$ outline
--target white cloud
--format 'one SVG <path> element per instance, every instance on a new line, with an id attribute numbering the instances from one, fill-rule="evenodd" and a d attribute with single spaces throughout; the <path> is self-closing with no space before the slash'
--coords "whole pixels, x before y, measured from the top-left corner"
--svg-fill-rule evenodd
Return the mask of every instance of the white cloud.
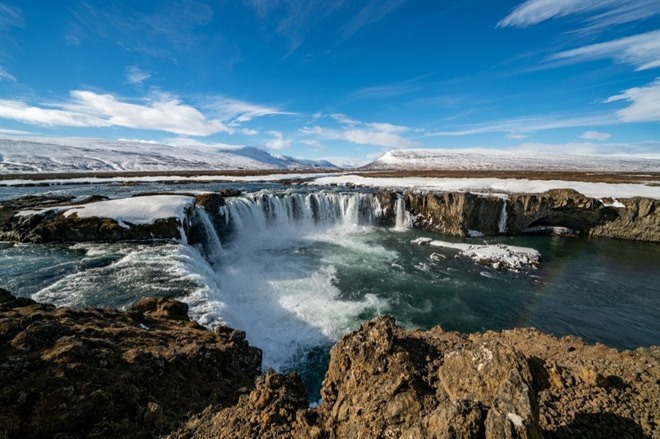
<path id="1" fill-rule="evenodd" d="M 602 132 L 594 131 L 596 130 L 591 130 L 583 133 L 583 134 L 579 137 L 586 140 L 606 140 L 610 138 L 612 134 Z"/>
<path id="2" fill-rule="evenodd" d="M 609 103 L 623 101 L 632 103 L 627 107 L 616 112 L 621 122 L 660 122 L 660 78 L 656 78 L 653 82 L 641 87 L 631 88 L 622 92 L 621 94 L 609 97 L 604 103 Z"/>
<path id="3" fill-rule="evenodd" d="M 164 131 L 182 135 L 204 136 L 229 130 L 220 120 L 208 118 L 195 108 L 181 103 L 181 101 L 168 95 L 162 94 L 144 104 L 137 104 L 125 102 L 110 94 L 99 94 L 89 91 L 75 90 L 71 93 L 71 99 L 68 103 L 32 106 L 20 101 L 12 100 L 0 100 L 0 117 L 30 124 L 53 126 L 94 127 L 107 127 L 116 126 L 139 129 Z"/>
<path id="4" fill-rule="evenodd" d="M 361 123 L 358 121 L 350 119 L 348 116 L 340 113 L 334 113 L 329 116 L 334 120 L 343 125 L 348 126 L 353 126 L 358 125 Z"/>
<path id="5" fill-rule="evenodd" d="M 306 127 L 299 130 L 303 133 L 316 136 L 322 139 L 329 140 L 342 140 L 357 144 L 373 145 L 391 148 L 410 148 L 419 146 L 418 143 L 400 135 L 411 130 L 407 127 L 385 123 L 365 123 L 351 119 L 342 114 L 332 114 L 331 118 L 336 121 L 342 126 L 341 129 L 326 128 L 317 125 L 312 127 Z"/>
<path id="6" fill-rule="evenodd" d="M 364 144 L 382 146 L 392 148 L 411 148 L 417 146 L 417 143 L 411 140 L 390 132 L 380 131 L 370 131 L 359 129 L 352 129 L 344 132 L 342 137 L 347 141 L 358 144 Z"/>
<path id="7" fill-rule="evenodd" d="M 151 77 L 151 74 L 147 72 L 142 70 L 136 66 L 130 66 L 126 68 L 126 78 L 130 84 L 140 84 Z"/>
<path id="8" fill-rule="evenodd" d="M 567 64 L 598 59 L 611 58 L 617 63 L 633 65 L 637 71 L 660 67 L 660 30 L 649 32 L 602 43 L 595 44 L 561 52 L 553 55 L 547 59 L 551 61 L 559 61 Z"/>
<path id="9" fill-rule="evenodd" d="M 527 138 L 528 136 L 529 135 L 518 133 L 511 133 L 509 134 L 508 134 L 504 137 L 508 140 L 523 140 Z"/>
<path id="10" fill-rule="evenodd" d="M 285 111 L 278 107 L 256 104 L 227 97 L 219 96 L 214 98 L 204 106 L 221 120 L 226 122 L 231 126 L 236 126 L 242 123 L 247 122 L 257 117 L 276 115 L 295 115 L 295 113 Z"/>
<path id="11" fill-rule="evenodd" d="M 274 139 L 267 142 L 265 144 L 266 147 L 273 150 L 280 150 L 289 148 L 293 142 L 291 140 L 285 139 L 283 133 L 276 131 L 267 131 L 267 133 L 275 137 Z"/>
<path id="12" fill-rule="evenodd" d="M 510 14 L 498 22 L 496 27 L 516 27 L 521 28 L 531 26 L 550 19 L 554 19 L 576 14 L 584 15 L 583 20 L 586 24 L 584 31 L 596 30 L 616 25 L 641 20 L 660 13 L 656 0 L 528 0 L 514 8 Z"/>
<path id="13" fill-rule="evenodd" d="M 111 126 L 108 122 L 92 115 L 52 108 L 43 108 L 30 106 L 21 101 L 1 99 L 0 102 L 0 118 L 10 119 L 30 124 L 53 126 L 92 127 L 102 127 Z"/>
<path id="14" fill-rule="evenodd" d="M 259 134 L 259 131 L 254 129 L 244 128 L 242 128 L 236 131 L 239 132 L 237 133 L 248 136 L 253 136 Z"/>

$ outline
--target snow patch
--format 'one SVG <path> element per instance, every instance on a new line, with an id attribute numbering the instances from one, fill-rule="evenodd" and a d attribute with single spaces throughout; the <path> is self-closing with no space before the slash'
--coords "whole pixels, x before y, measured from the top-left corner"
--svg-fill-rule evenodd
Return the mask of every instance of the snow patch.
<path id="1" fill-rule="evenodd" d="M 489 265 L 496 269 L 507 269 L 517 271 L 530 267 L 536 268 L 540 265 L 541 255 L 538 251 L 532 248 L 513 246 L 501 244 L 488 245 L 490 244 L 478 245 L 446 242 L 446 241 L 433 240 L 427 243 L 431 246 L 451 249 L 459 251 L 459 255 L 468 257 L 478 263 L 485 265 Z M 419 238 L 410 242 L 414 244 L 423 245 Z"/>
<path id="2" fill-rule="evenodd" d="M 507 414 L 507 417 L 516 427 L 521 428 L 523 427 L 523 418 L 516 414 L 511 412 Z"/>
<path id="3" fill-rule="evenodd" d="M 588 182 L 581 182 L 558 180 L 541 180 L 494 178 L 436 178 L 414 177 L 395 177 L 389 178 L 365 177 L 347 174 L 322 176 L 313 180 L 307 184 L 323 185 L 352 184 L 368 187 L 389 188 L 397 190 L 405 189 L 456 192 L 469 192 L 477 194 L 498 195 L 503 195 L 511 193 L 541 193 L 553 189 L 572 189 L 588 197 L 595 198 L 629 198 L 638 196 L 656 199 L 660 199 L 660 191 L 657 186 L 651 186 L 639 183 L 623 183 L 619 184 Z"/>
<path id="4" fill-rule="evenodd" d="M 194 198 L 189 196 L 167 195 L 148 196 L 136 197 L 101 201 L 72 207 L 63 214 L 68 217 L 75 213 L 78 218 L 90 218 L 94 217 L 114 219 L 121 227 L 129 227 L 128 224 L 152 224 L 158 219 L 177 218 L 182 224 L 185 216 L 185 209 L 192 206 Z"/>

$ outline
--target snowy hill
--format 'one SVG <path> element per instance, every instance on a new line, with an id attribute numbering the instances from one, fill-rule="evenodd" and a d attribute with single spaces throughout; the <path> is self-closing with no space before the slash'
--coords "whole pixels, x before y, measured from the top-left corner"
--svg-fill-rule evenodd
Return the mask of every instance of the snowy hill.
<path id="1" fill-rule="evenodd" d="M 660 157 L 625 155 L 571 155 L 565 154 L 478 149 L 464 150 L 434 149 L 407 149 L 390 151 L 371 163 L 361 168 L 371 170 L 504 170 L 543 171 L 615 171 L 638 172 L 660 172 Z"/>
<path id="2" fill-rule="evenodd" d="M 302 160 L 287 156 L 274 156 L 263 150 L 253 147 L 174 146 L 130 141 L 116 141 L 92 139 L 18 139 L 0 138 L 0 173 L 61 173 L 95 171 L 159 171 L 182 170 L 218 170 L 241 169 L 259 170 L 270 169 L 324 169 L 337 168 L 332 163 L 325 161 Z"/>

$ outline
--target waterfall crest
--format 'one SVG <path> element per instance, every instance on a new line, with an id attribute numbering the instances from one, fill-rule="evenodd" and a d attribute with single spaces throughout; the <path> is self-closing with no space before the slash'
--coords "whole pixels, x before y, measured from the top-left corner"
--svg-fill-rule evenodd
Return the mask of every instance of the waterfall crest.
<path id="1" fill-rule="evenodd" d="M 262 232 L 266 230 L 275 230 L 283 232 L 293 232 L 303 230 L 310 230 L 318 227 L 372 225 L 374 221 L 382 216 L 383 212 L 377 198 L 369 193 L 336 193 L 330 192 L 290 193 L 278 194 L 262 192 L 254 194 L 228 199 L 226 205 L 220 207 L 219 214 L 226 227 L 226 232 L 239 234 L 243 231 L 253 231 Z"/>

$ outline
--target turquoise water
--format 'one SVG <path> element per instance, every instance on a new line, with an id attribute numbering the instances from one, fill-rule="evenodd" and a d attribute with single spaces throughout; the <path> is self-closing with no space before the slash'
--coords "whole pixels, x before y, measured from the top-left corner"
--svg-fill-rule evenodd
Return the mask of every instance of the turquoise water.
<path id="1" fill-rule="evenodd" d="M 261 229 L 251 226 L 222 238 L 217 253 L 211 256 L 205 247 L 178 243 L 154 244 L 120 244 L 32 245 L 0 243 L 0 285 L 16 294 L 59 305 L 125 307 L 142 296 L 174 296 L 189 303 L 191 316 L 209 327 L 223 323 L 246 330 L 250 342 L 264 350 L 264 364 L 280 370 L 301 369 L 313 396 L 317 394 L 326 365 L 329 345 L 373 316 L 389 312 L 405 327 L 426 329 L 440 324 L 444 329 L 468 332 L 529 326 L 558 335 L 578 335 L 590 342 L 601 342 L 623 350 L 660 343 L 660 245 L 600 238 L 531 237 L 508 237 L 464 239 L 441 237 L 420 231 L 383 229 L 362 224 L 343 213 L 340 221 L 319 225 L 312 222 L 284 221 Z M 500 271 L 477 264 L 451 250 L 411 244 L 411 240 L 424 235 L 455 242 L 498 243 L 535 248 L 544 257 L 539 269 L 522 272 Z M 438 263 L 429 257 L 434 251 L 447 257 Z M 94 187 L 92 193 L 103 193 L 104 188 Z"/>

